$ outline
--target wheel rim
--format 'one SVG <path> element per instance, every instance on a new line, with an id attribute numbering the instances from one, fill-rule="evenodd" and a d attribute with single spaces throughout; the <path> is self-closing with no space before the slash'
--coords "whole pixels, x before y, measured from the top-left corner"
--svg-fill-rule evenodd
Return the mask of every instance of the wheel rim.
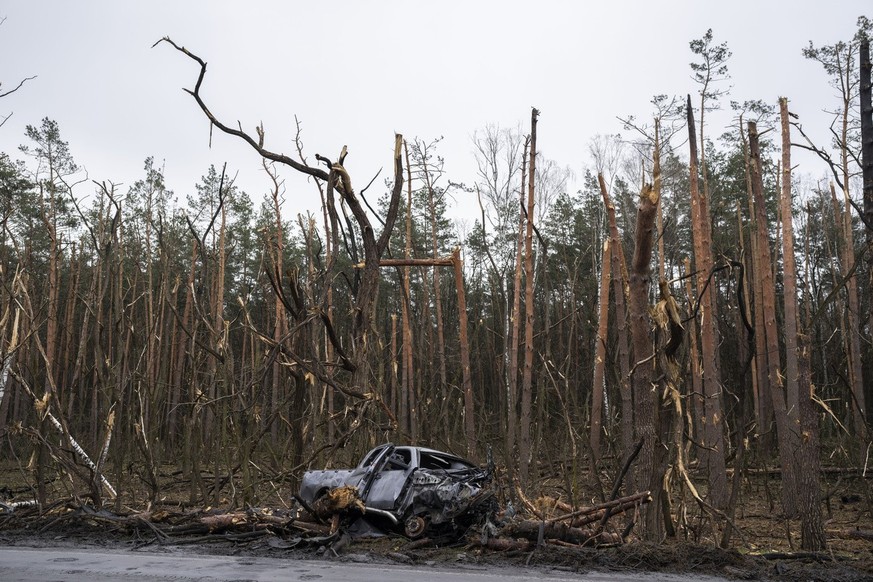
<path id="1" fill-rule="evenodd" d="M 426 522 L 424 518 L 420 516 L 411 516 L 405 521 L 404 533 L 410 538 L 415 538 L 419 537 L 424 533 L 426 526 Z"/>

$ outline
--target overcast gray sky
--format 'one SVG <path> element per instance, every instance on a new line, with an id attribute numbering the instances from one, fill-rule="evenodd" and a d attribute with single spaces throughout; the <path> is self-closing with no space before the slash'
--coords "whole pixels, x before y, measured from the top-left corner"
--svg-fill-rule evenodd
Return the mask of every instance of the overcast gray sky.
<path id="1" fill-rule="evenodd" d="M 238 182 L 257 203 L 270 186 L 255 152 L 236 139 L 216 133 L 210 150 L 208 122 L 182 87 L 194 88 L 198 66 L 166 44 L 150 47 L 166 34 L 210 63 L 202 93 L 213 112 L 228 124 L 239 120 L 248 132 L 263 120 L 268 149 L 293 154 L 294 115 L 301 119 L 306 153 L 335 157 L 345 143 L 350 149 L 346 164 L 358 189 L 382 166 L 390 173 L 394 131 L 425 139 L 445 136 L 439 150 L 453 181 L 474 181 L 471 137 L 488 123 L 511 127 L 528 124 L 531 105 L 541 110 L 537 144 L 544 155 L 580 173 L 589 161 L 586 148 L 593 135 L 622 132 L 617 116 L 648 117 L 652 95 L 694 93 L 688 43 L 712 27 L 716 41 L 729 43 L 732 100 L 762 99 L 774 104 L 784 94 L 811 133 L 826 141 L 829 118 L 820 111 L 836 104 L 820 65 L 803 59 L 800 51 L 811 39 L 817 46 L 851 38 L 858 15 L 873 16 L 870 0 L 722 1 L 685 0 L 574 2 L 532 1 L 257 1 L 4 0 L 0 5 L 0 81 L 6 91 L 25 76 L 39 75 L 16 93 L 0 100 L 0 116 L 14 114 L 0 130 L 0 149 L 15 157 L 26 126 L 47 117 L 57 120 L 75 158 L 94 179 L 131 184 L 143 175 L 142 162 L 148 155 L 165 162 L 167 185 L 183 199 L 211 163 L 239 172 Z M 318 208 L 316 190 L 285 170 L 287 212 Z M 710 135 L 721 134 L 725 122 L 714 119 Z"/>

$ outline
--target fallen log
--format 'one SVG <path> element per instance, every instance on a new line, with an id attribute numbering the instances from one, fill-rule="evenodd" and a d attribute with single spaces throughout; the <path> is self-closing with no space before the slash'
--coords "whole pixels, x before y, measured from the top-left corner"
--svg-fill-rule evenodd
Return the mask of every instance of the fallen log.
<path id="1" fill-rule="evenodd" d="M 516 538 L 520 537 L 528 540 L 537 541 L 540 537 L 541 530 L 543 539 L 555 539 L 578 544 L 584 543 L 591 539 L 596 533 L 591 529 L 575 528 L 563 523 L 553 523 L 535 520 L 524 520 L 510 523 L 500 530 L 500 537 Z"/>
<path id="2" fill-rule="evenodd" d="M 833 537 L 841 539 L 859 539 L 873 542 L 873 530 L 855 529 L 850 529 L 846 530 L 829 530 L 826 532 L 829 537 Z"/>
<path id="3" fill-rule="evenodd" d="M 644 504 L 651 501 L 651 495 L 649 491 L 646 491 L 638 493 L 574 511 L 548 520 L 550 522 L 564 521 L 570 519 L 577 518 L 572 524 L 576 526 L 583 525 L 602 518 L 607 509 L 612 509 L 611 514 L 621 513 L 640 504 Z M 596 514 L 598 517 L 592 520 L 586 519 Z"/>
<path id="4" fill-rule="evenodd" d="M 557 540 L 562 542 L 578 545 L 620 544 L 622 540 L 621 534 L 609 532 L 598 532 L 594 529 L 573 527 L 564 523 L 553 523 L 535 520 L 522 520 L 507 524 L 499 531 L 499 537 L 494 539 L 523 538 L 532 542 Z"/>
<path id="5" fill-rule="evenodd" d="M 608 511 L 610 516 L 618 515 L 635 509 L 651 501 L 650 496 L 646 500 L 638 501 L 629 501 L 622 504 L 602 509 L 590 514 L 585 515 L 570 522 L 573 527 L 582 527 L 591 523 L 602 521 Z"/>

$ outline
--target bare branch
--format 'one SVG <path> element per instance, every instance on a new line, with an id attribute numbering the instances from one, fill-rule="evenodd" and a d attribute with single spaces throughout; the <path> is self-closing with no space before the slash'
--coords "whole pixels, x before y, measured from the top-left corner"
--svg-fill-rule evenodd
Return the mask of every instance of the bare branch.
<path id="1" fill-rule="evenodd" d="M 5 97 L 17 91 L 27 82 L 38 77 L 36 76 L 33 76 L 22 79 L 16 87 L 4 93 L 0 93 L 0 98 Z"/>
<path id="2" fill-rule="evenodd" d="M 314 168 L 299 162 L 285 155 L 272 152 L 262 147 L 263 128 L 258 133 L 260 137 L 256 140 L 242 130 L 232 128 L 219 121 L 211 112 L 200 95 L 200 89 L 205 76 L 207 63 L 184 47 L 178 45 L 168 37 L 164 37 L 151 46 L 153 48 L 162 42 L 166 42 L 196 62 L 200 65 L 200 72 L 194 90 L 183 89 L 193 97 L 212 124 L 226 134 L 238 137 L 245 141 L 263 157 L 285 164 L 302 173 L 324 180 L 328 179 L 328 173 L 318 168 Z"/>

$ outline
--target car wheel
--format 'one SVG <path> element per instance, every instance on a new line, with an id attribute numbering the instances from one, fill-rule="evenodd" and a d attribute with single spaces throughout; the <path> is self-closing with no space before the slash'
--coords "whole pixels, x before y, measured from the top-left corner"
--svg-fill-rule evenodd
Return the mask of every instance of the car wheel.
<path id="1" fill-rule="evenodd" d="M 426 515 L 410 515 L 404 522 L 404 534 L 411 539 L 416 539 L 421 537 L 425 533 L 428 524 L 427 522 Z"/>

